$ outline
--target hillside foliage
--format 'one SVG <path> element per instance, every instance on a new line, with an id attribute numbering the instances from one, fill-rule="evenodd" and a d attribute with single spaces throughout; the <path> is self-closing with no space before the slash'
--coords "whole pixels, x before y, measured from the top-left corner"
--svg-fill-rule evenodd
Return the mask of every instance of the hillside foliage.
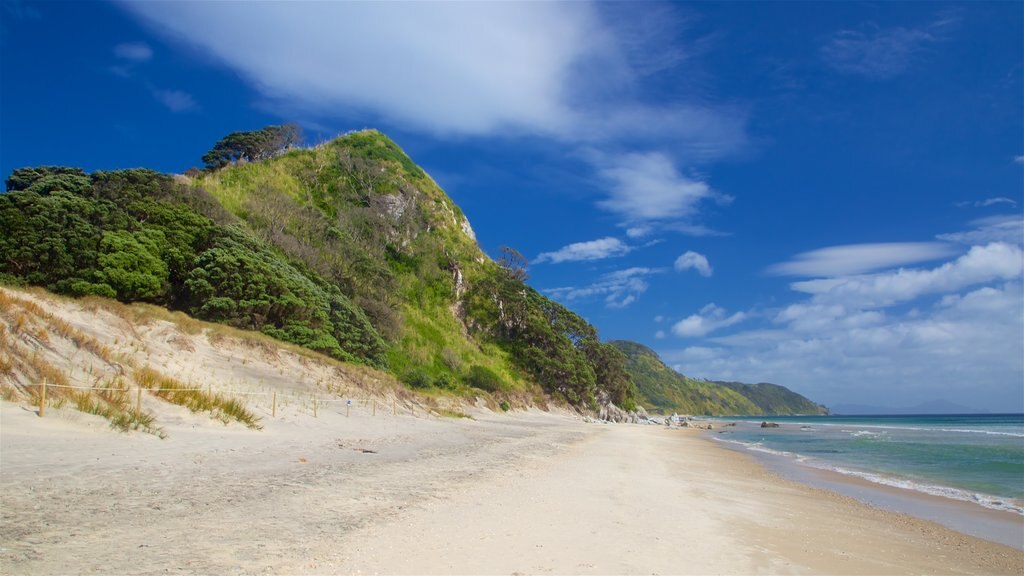
<path id="1" fill-rule="evenodd" d="M 674 412 L 693 415 L 777 415 L 826 413 L 824 408 L 781 386 L 769 384 L 752 385 L 714 382 L 688 378 L 665 365 L 654 351 L 640 344 L 626 341 L 614 341 L 609 344 L 621 351 L 627 359 L 627 371 L 632 374 L 637 390 L 639 400 L 644 406 L 657 411 Z"/>
<path id="2" fill-rule="evenodd" d="M 293 148 L 295 133 L 285 126 L 226 136 L 203 159 L 209 169 L 184 179 L 141 169 L 88 173 L 76 168 L 45 166 L 15 170 L 6 181 L 7 192 L 0 196 L 0 281 L 43 286 L 55 292 L 76 296 L 97 295 L 129 302 L 149 302 L 208 320 L 263 333 L 341 359 L 387 369 L 411 386 L 470 394 L 480 391 L 532 402 L 542 393 L 588 409 L 609 401 L 630 409 L 635 405 L 635 389 L 621 353 L 599 339 L 596 329 L 570 310 L 526 286 L 526 260 L 509 248 L 501 266 L 480 251 L 459 208 L 394 142 L 374 130 L 353 133 L 313 148 Z"/>

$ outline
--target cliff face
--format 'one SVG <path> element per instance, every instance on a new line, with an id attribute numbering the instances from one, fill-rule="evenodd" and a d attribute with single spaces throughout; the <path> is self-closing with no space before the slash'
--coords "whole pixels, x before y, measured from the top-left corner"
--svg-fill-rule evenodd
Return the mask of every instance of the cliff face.
<path id="1" fill-rule="evenodd" d="M 781 386 L 766 384 L 751 385 L 734 383 L 713 382 L 689 378 L 673 370 L 663 363 L 654 351 L 640 344 L 626 341 L 610 342 L 627 356 L 627 369 L 637 387 L 640 404 L 651 409 L 698 415 L 775 415 L 828 413 L 824 408 Z"/>
<path id="2" fill-rule="evenodd" d="M 142 169 L 87 174 L 77 168 L 42 167 L 17 170 L 9 177 L 0 205 L 0 282 L 37 285 L 70 296 L 92 295 L 160 305 L 207 320 L 255 331 L 340 359 L 386 369 L 411 386 L 474 394 L 481 390 L 523 401 L 542 400 L 541 392 L 579 406 L 596 407 L 598 398 L 629 408 L 636 393 L 619 350 L 599 341 L 596 329 L 569 310 L 529 288 L 514 265 L 493 262 L 479 248 L 468 220 L 446 194 L 385 135 L 363 130 L 312 148 L 295 149 L 259 162 L 239 161 L 211 171 L 173 177 Z"/>

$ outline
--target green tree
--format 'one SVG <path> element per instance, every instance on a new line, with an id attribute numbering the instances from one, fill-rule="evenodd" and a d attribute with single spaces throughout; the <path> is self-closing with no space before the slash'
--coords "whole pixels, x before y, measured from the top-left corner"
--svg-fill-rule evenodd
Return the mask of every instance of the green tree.
<path id="1" fill-rule="evenodd" d="M 115 291 L 117 298 L 123 301 L 165 301 L 169 293 L 168 278 L 169 274 L 167 266 L 160 257 L 166 242 L 164 234 L 158 230 L 144 230 L 134 233 L 122 230 L 103 232 L 98 258 L 98 278 Z"/>
<path id="2" fill-rule="evenodd" d="M 255 162 L 268 159 L 298 143 L 301 137 L 301 130 L 294 123 L 274 126 L 268 126 L 260 130 L 235 132 L 226 136 L 216 143 L 214 147 L 201 158 L 208 170 L 217 169 L 232 163 L 243 161 Z"/>

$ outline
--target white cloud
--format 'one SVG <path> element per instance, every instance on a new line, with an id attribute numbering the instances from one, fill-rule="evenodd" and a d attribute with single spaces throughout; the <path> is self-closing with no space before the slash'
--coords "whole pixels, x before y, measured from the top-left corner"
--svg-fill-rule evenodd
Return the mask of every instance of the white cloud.
<path id="1" fill-rule="evenodd" d="M 700 337 L 722 328 L 728 327 L 743 321 L 748 317 L 745 313 L 739 311 L 729 316 L 725 309 L 711 303 L 702 308 L 699 312 L 680 321 L 673 325 L 672 332 L 678 336 L 685 337 Z"/>
<path id="2" fill-rule="evenodd" d="M 674 264 L 675 270 L 680 271 L 684 271 L 690 269 L 696 270 L 701 276 L 708 277 L 712 276 L 713 270 L 707 259 L 704 255 L 692 251 L 688 251 L 677 258 Z"/>
<path id="3" fill-rule="evenodd" d="M 553 298 L 568 302 L 576 300 L 584 300 L 603 296 L 606 307 L 613 308 L 623 308 L 635 302 L 639 295 L 646 291 L 649 285 L 644 278 L 649 275 L 661 273 L 663 270 L 638 267 L 616 271 L 605 275 L 592 285 L 584 287 L 565 287 L 543 290 Z"/>
<path id="4" fill-rule="evenodd" d="M 113 50 L 116 57 L 136 63 L 145 62 L 151 60 L 153 53 L 152 49 L 146 43 L 140 42 L 133 42 L 129 43 L 124 43 L 116 45 Z"/>
<path id="5" fill-rule="evenodd" d="M 646 225 L 641 225 L 637 226 L 629 227 L 626 231 L 626 235 L 630 238 L 641 238 L 650 235 L 653 231 L 653 227 Z"/>
<path id="6" fill-rule="evenodd" d="M 650 55 L 681 51 L 668 41 L 678 37 L 679 26 L 662 17 L 660 35 L 642 34 L 610 7 L 590 2 L 365 2 L 249 2 L 242 11 L 236 3 L 206 2 L 163 3 L 123 1 L 118 4 L 171 38 L 198 49 L 238 72 L 277 107 L 336 116 L 339 110 L 441 135 L 490 135 L 529 134 L 590 143 L 657 139 L 693 156 L 714 157 L 731 153 L 746 145 L 746 113 L 742 108 L 678 101 L 669 105 L 638 101 L 629 95 L 638 78 L 672 69 L 685 59 L 661 57 L 653 68 Z"/>
<path id="7" fill-rule="evenodd" d="M 892 78 L 905 72 L 924 54 L 930 45 L 944 40 L 947 30 L 957 23 L 957 18 L 945 15 L 924 26 L 916 28 L 895 27 L 891 28 L 881 28 L 873 24 L 864 26 L 862 30 L 845 30 L 835 33 L 821 49 L 820 53 L 826 64 L 841 72 L 858 75 L 877 80 Z"/>
<path id="8" fill-rule="evenodd" d="M 969 245 L 979 245 L 997 242 L 1020 245 L 1024 242 L 1024 216 L 1018 215 L 1004 215 L 979 219 L 972 222 L 974 229 L 966 231 L 938 235 L 937 239 L 949 242 L 954 242 Z"/>
<path id="9" fill-rule="evenodd" d="M 1014 162 L 1018 164 L 1024 164 L 1024 155 L 1019 155 L 1014 157 Z"/>
<path id="10" fill-rule="evenodd" d="M 707 183 L 680 174 L 671 158 L 660 152 L 647 152 L 616 155 L 592 154 L 591 159 L 599 175 L 609 187 L 609 197 L 597 203 L 599 207 L 619 215 L 626 221 L 637 227 L 649 226 L 656 222 L 688 221 L 696 215 L 699 203 L 705 200 L 721 198 Z"/>
<path id="11" fill-rule="evenodd" d="M 1015 200 L 1005 197 L 996 197 L 992 198 L 988 198 L 984 200 L 969 202 L 958 202 L 956 206 L 963 207 L 971 206 L 976 207 L 987 207 L 1000 204 L 1007 204 L 1011 206 L 1015 206 L 1018 204 Z"/>
<path id="12" fill-rule="evenodd" d="M 176 90 L 152 89 L 153 96 L 162 104 L 173 112 L 185 112 L 197 109 L 198 106 L 191 94 L 180 90 Z"/>
<path id="13" fill-rule="evenodd" d="M 1008 280 L 1020 277 L 1024 269 L 1024 254 L 1019 247 L 1003 243 L 992 243 L 985 246 L 973 246 L 967 254 L 933 269 L 901 269 L 897 271 L 877 274 L 803 281 L 790 284 L 794 290 L 813 295 L 816 302 L 834 302 L 861 307 L 887 306 L 899 302 L 911 301 L 923 295 L 948 293 L 979 284 L 999 280 Z"/>
<path id="14" fill-rule="evenodd" d="M 573 243 L 563 247 L 556 251 L 541 253 L 534 259 L 534 263 L 542 263 L 546 262 L 557 263 L 577 261 L 591 261 L 622 256 L 629 253 L 633 248 L 613 236 L 584 242 Z"/>
<path id="15" fill-rule="evenodd" d="M 824 248 L 800 254 L 788 262 L 773 265 L 767 269 L 770 274 L 816 277 L 837 276 L 857 274 L 904 265 L 934 260 L 948 256 L 956 252 L 955 248 L 946 244 L 932 242 L 928 243 L 883 243 L 848 245 Z"/>
<path id="16" fill-rule="evenodd" d="M 682 372 L 724 380 L 767 381 L 784 384 L 819 402 L 912 405 L 937 398 L 993 410 L 1024 411 L 1024 398 L 1020 387 L 1024 379 L 1024 252 L 1018 237 L 1017 243 L 997 242 L 972 246 L 967 253 L 934 267 L 819 279 L 791 284 L 800 299 L 779 309 L 757 314 L 771 320 L 770 328 L 757 327 L 724 336 L 711 336 L 697 346 L 662 353 L 666 361 L 676 363 Z M 725 311 L 714 307 L 677 325 L 682 335 L 710 335 L 716 323 L 730 319 Z M 985 218 L 974 223 L 976 235 L 1001 235 L 1004 225 L 1020 233 L 1020 216 Z"/>
<path id="17" fill-rule="evenodd" d="M 877 315 L 852 328 L 841 314 L 817 326 L 809 324 L 820 310 L 810 306 L 801 313 L 788 312 L 780 330 L 751 331 L 713 339 L 703 345 L 677 350 L 662 351 L 662 356 L 684 373 L 723 380 L 766 381 L 782 384 L 825 404 L 848 403 L 913 405 L 940 397 L 966 405 L 1005 411 L 1024 411 L 1024 399 L 1020 386 L 1024 379 L 1024 294 L 1019 280 L 979 288 L 963 294 L 950 294 L 934 306 L 889 316 Z M 848 308 L 845 313 L 856 317 L 864 312 Z M 835 314 L 835 310 L 823 310 L 826 315 Z"/>
<path id="18" fill-rule="evenodd" d="M 642 11 L 593 2 L 295 2 L 248 2 L 243 10 L 231 2 L 139 2 L 120 0 L 119 5 L 170 38 L 192 47 L 236 72 L 262 95 L 264 108 L 311 122 L 328 118 L 358 118 L 364 125 L 385 122 L 442 137 L 537 136 L 593 149 L 602 147 L 611 158 L 594 164 L 610 194 L 599 205 L 622 216 L 632 238 L 652 232 L 643 226 L 655 220 L 683 233 L 707 235 L 715 232 L 695 221 L 699 200 L 711 197 L 722 200 L 703 180 L 678 173 L 671 156 L 697 162 L 731 155 L 747 147 L 747 110 L 744 106 L 675 99 L 669 103 L 637 99 L 636 83 L 653 75 L 675 72 L 695 53 L 679 41 L 686 22 L 680 11 L 669 5 L 646 5 Z M 612 148 L 656 150 L 643 155 L 611 155 Z"/>
<path id="19" fill-rule="evenodd" d="M 242 74 L 270 100 L 322 111 L 343 107 L 372 112 L 394 122 L 435 133 L 475 135 L 510 129 L 542 134 L 567 132 L 575 114 L 567 103 L 573 96 L 575 69 L 597 60 L 610 75 L 620 68 L 607 30 L 602 26 L 592 5 L 581 3 L 275 3 L 249 3 L 241 10 L 233 3 L 203 2 L 170 3 L 122 2 L 122 6 L 169 35 L 201 49 Z"/>

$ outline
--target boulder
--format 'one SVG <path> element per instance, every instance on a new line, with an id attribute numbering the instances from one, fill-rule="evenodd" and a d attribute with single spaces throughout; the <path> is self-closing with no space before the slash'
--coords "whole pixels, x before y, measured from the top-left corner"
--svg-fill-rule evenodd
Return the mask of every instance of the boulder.
<path id="1" fill-rule="evenodd" d="M 778 428 L 779 424 L 778 423 L 763 421 L 760 426 L 762 428 Z"/>

